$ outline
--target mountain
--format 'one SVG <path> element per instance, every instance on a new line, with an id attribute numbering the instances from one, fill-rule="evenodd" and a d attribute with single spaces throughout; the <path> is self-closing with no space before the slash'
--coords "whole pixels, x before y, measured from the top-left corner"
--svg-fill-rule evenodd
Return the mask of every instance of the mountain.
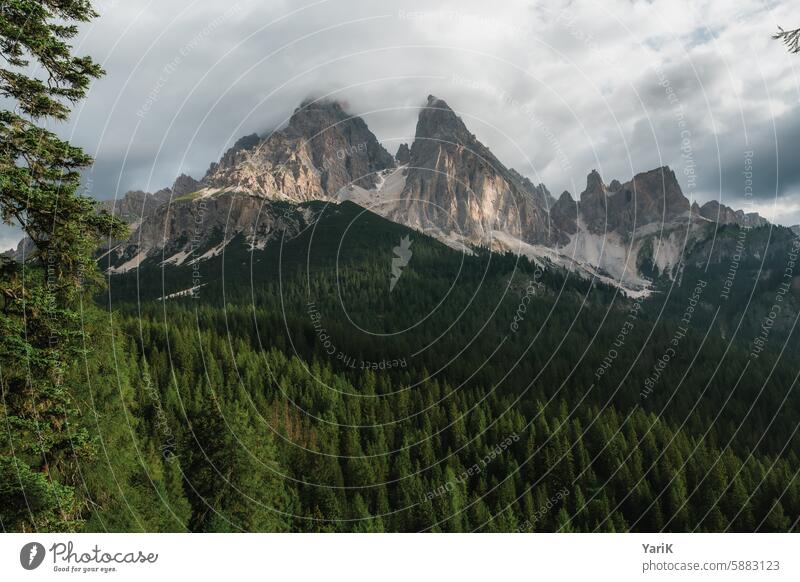
<path id="1" fill-rule="evenodd" d="M 433 112 L 421 112 L 417 138 L 392 160 L 339 105 L 312 102 L 279 132 L 242 137 L 200 181 L 186 176 L 153 195 L 136 191 L 105 207 L 132 222 L 132 236 L 101 251 L 99 261 L 111 274 L 106 291 L 82 304 L 82 351 L 64 381 L 74 395 L 76 434 L 111 447 L 113 454 L 81 464 L 87 531 L 131 531 L 624 531 L 651 532 L 796 531 L 800 507 L 797 369 L 800 276 L 791 278 L 798 238 L 790 229 L 717 223 L 684 197 L 670 168 L 660 168 L 608 183 L 593 171 L 577 199 L 565 191 L 556 198 L 494 158 L 439 99 Z M 338 119 L 328 138 L 316 141 L 323 120 Z"/>
<path id="2" fill-rule="evenodd" d="M 291 117 L 287 127 L 263 138 L 253 135 L 241 139 L 225 153 L 218 163 L 212 164 L 202 181 L 205 186 L 225 189 L 232 188 L 273 199 L 301 202 L 318 199 L 332 199 L 343 188 L 353 183 L 369 189 L 376 185 L 377 172 L 394 166 L 394 159 L 383 147 L 361 118 L 347 114 L 339 103 L 333 101 L 307 100 L 300 105 Z"/>
<path id="3" fill-rule="evenodd" d="M 591 171 L 577 200 L 565 191 L 556 200 L 544 184 L 536 184 L 499 160 L 468 128 L 446 101 L 431 95 L 420 110 L 413 143 L 400 145 L 395 158 L 385 150 L 363 119 L 350 113 L 337 101 L 307 99 L 296 109 L 285 127 L 263 136 L 255 134 L 241 137 L 199 181 L 183 175 L 170 187 L 151 194 L 131 192 L 115 203 L 104 201 L 104 206 L 130 221 L 134 231 L 128 241 L 117 241 L 103 257 L 112 273 L 135 268 L 144 258 L 155 257 L 168 264 L 204 258 L 219 251 L 234 237 L 242 233 L 253 248 L 261 248 L 276 236 L 292 235 L 315 218 L 297 205 L 320 200 L 334 205 L 349 200 L 388 219 L 434 236 L 455 249 L 473 253 L 476 246 L 511 252 L 617 286 L 630 295 L 650 292 L 653 277 L 677 277 L 684 252 L 723 224 L 752 228 L 768 224 L 755 213 L 746 214 L 715 202 L 694 206 L 683 194 L 674 173 L 668 166 L 640 173 L 624 182 L 615 179 L 606 184 L 597 170 Z"/>
<path id="4" fill-rule="evenodd" d="M 630 292 L 647 289 L 650 283 L 640 267 L 644 257 L 655 245 L 656 251 L 653 258 L 661 275 L 671 276 L 680 256 L 688 234 L 698 227 L 690 221 L 689 202 L 682 193 L 673 171 L 665 167 L 638 174 L 624 184 L 614 180 L 607 186 L 597 170 L 588 173 L 586 187 L 575 204 L 567 193 L 562 194 L 552 214 L 568 236 L 567 243 L 555 247 L 562 257 L 567 257 L 585 270 L 593 271 L 607 282 L 614 282 Z"/>
<path id="5" fill-rule="evenodd" d="M 151 215 L 156 208 L 168 202 L 173 195 L 173 188 L 165 188 L 151 194 L 141 191 L 133 191 L 126 193 L 120 200 L 102 200 L 99 207 L 122 218 L 130 224 L 138 225 L 138 222 L 145 216 Z M 195 184 L 197 182 L 190 178 Z"/>
<path id="6" fill-rule="evenodd" d="M 749 228 L 769 225 L 768 221 L 755 212 L 747 213 L 741 210 L 735 210 L 716 201 L 709 201 L 700 207 L 698 212 L 700 216 L 717 223 L 722 224 L 733 224 Z"/>
<path id="7" fill-rule="evenodd" d="M 775 323 L 769 352 L 754 360 L 747 343 L 762 320 L 747 301 L 733 300 L 729 307 L 748 305 L 741 327 L 733 313 L 721 317 L 710 286 L 721 283 L 740 228 L 731 224 L 719 229 L 712 273 L 692 268 L 705 258 L 693 253 L 677 297 L 663 293 L 643 302 L 617 301 L 617 290 L 555 269 L 540 270 L 527 259 L 480 249 L 466 255 L 430 237 L 348 202 L 309 201 L 295 206 L 314 222 L 251 253 L 244 235 L 236 235 L 222 252 L 200 263 L 161 266 L 148 259 L 140 270 L 111 277 L 103 302 L 109 302 L 122 333 L 112 343 L 96 333 L 88 337 L 97 345 L 118 346 L 95 352 L 103 357 L 99 385 L 79 402 L 88 421 L 111 424 L 126 455 L 111 455 L 111 463 L 127 463 L 143 445 L 177 454 L 165 466 L 174 471 L 176 487 L 140 487 L 148 474 L 158 479 L 164 471 L 138 472 L 111 486 L 105 461 L 88 478 L 98 509 L 109 507 L 108 487 L 120 487 L 126 496 L 89 527 L 100 531 L 111 513 L 119 530 L 142 528 L 129 514 L 130 504 L 163 514 L 165 491 L 191 531 L 230 531 L 230 523 L 209 519 L 212 512 L 249 531 L 516 531 L 520 529 L 600 531 L 791 531 L 800 513 L 796 427 L 800 404 L 795 391 L 797 341 L 779 359 L 778 323 L 791 326 L 794 313 Z M 747 256 L 740 265 L 738 293 L 750 292 L 755 253 L 762 253 L 769 229 L 748 232 Z M 392 287 L 393 248 L 408 239 L 413 255 Z M 766 281 L 755 295 L 774 298 L 776 286 Z M 119 402 L 119 414 L 112 417 L 97 402 Z M 124 418 L 133 411 L 139 430 L 131 431 Z M 699 300 L 693 294 L 701 280 L 709 283 Z M 220 486 L 220 474 L 237 484 L 237 489 Z M 726 320 L 722 336 L 708 323 Z M 290 516 L 291 522 L 275 525 L 274 514 Z M 691 325 L 685 322 L 687 305 L 694 307 Z M 766 257 L 769 269 L 786 261 Z M 256 512 L 263 503 L 281 511 Z M 131 434 L 147 436 L 133 447 Z M 553 510 L 540 511 L 552 497 Z"/>
<path id="8" fill-rule="evenodd" d="M 395 167 L 394 159 L 380 144 L 361 118 L 348 115 L 338 102 L 308 100 L 294 112 L 285 128 L 263 137 L 254 134 L 242 137 L 208 171 L 199 182 L 188 176 L 180 176 L 171 189 L 161 190 L 151 195 L 140 192 L 130 192 L 117 202 L 104 201 L 104 208 L 115 212 L 131 223 L 133 232 L 128 241 L 118 241 L 104 257 L 110 271 L 114 273 L 135 268 L 146 258 L 157 254 L 163 262 L 181 263 L 194 255 L 202 260 L 209 253 L 218 252 L 235 234 L 246 233 L 254 246 L 262 246 L 275 234 L 303 223 L 306 217 L 277 203 L 297 204 L 314 200 L 333 200 L 344 187 L 354 183 L 369 189 L 376 186 L 379 171 Z"/>
<path id="9" fill-rule="evenodd" d="M 626 237 L 635 236 L 638 229 L 653 223 L 668 223 L 688 217 L 690 205 L 688 200 L 683 194 L 673 171 L 666 166 L 651 171 L 638 174 L 631 180 L 622 185 L 615 181 L 609 187 L 604 184 L 599 173 L 595 169 L 588 175 L 586 188 L 580 196 L 580 216 L 588 231 L 597 234 L 614 232 Z"/>
<path id="10" fill-rule="evenodd" d="M 463 122 L 443 100 L 429 95 L 426 106 L 420 112 L 402 192 L 387 215 L 395 220 L 425 231 L 456 233 L 468 241 L 479 243 L 491 241 L 493 231 L 500 231 L 528 242 L 546 243 L 559 238 L 549 227 L 546 199 L 549 194 L 524 181 L 521 176 L 505 167 L 466 127 Z"/>

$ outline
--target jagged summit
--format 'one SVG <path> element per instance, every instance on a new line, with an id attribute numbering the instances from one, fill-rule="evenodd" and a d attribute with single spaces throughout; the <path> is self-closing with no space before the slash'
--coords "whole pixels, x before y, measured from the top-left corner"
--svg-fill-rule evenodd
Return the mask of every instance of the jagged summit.
<path id="1" fill-rule="evenodd" d="M 427 139 L 466 143 L 475 139 L 461 119 L 449 106 L 445 101 L 429 94 L 426 105 L 420 111 L 416 128 L 414 145 Z"/>
<path id="2" fill-rule="evenodd" d="M 394 158 L 383 147 L 361 118 L 348 114 L 338 101 L 319 100 L 305 100 L 293 113 L 286 127 L 263 138 L 251 136 L 239 141 L 225 153 L 219 163 L 212 166 L 203 181 L 205 185 L 218 188 L 234 188 L 266 197 L 294 202 L 335 198 L 341 189 L 353 183 L 365 188 L 375 187 L 377 172 L 394 166 Z"/>
<path id="3" fill-rule="evenodd" d="M 396 154 L 395 158 L 399 164 L 408 164 L 410 160 L 410 149 L 407 143 L 402 143 L 399 147 Z"/>
<path id="4" fill-rule="evenodd" d="M 580 195 L 580 205 L 582 218 L 590 231 L 600 233 L 609 231 L 618 232 L 624 236 L 630 236 L 641 226 L 656 222 L 668 223 L 679 217 L 687 215 L 690 208 L 689 200 L 683 195 L 674 172 L 666 166 L 637 174 L 629 181 L 623 184 L 616 180 L 606 187 L 598 171 L 594 169 L 588 174 L 586 188 Z"/>
<path id="5" fill-rule="evenodd" d="M 452 110 L 446 102 L 445 100 L 441 99 L 436 96 L 429 94 L 426 102 L 425 109 L 440 110 L 452 112 Z"/>
<path id="6" fill-rule="evenodd" d="M 349 119 L 364 122 L 359 117 L 355 117 L 346 113 L 341 103 L 335 100 L 321 99 L 306 99 L 293 113 L 285 130 L 287 134 L 300 137 L 313 137 L 319 133 L 333 129 L 335 125 Z"/>
<path id="7" fill-rule="evenodd" d="M 297 204 L 317 200 L 338 202 L 349 199 L 394 221 L 436 235 L 449 244 L 458 240 L 463 249 L 474 243 L 523 252 L 535 260 L 553 260 L 558 264 L 639 289 L 648 284 L 638 273 L 639 254 L 654 248 L 651 237 L 658 237 L 659 256 L 654 258 L 660 273 L 670 273 L 676 267 L 682 244 L 692 231 L 723 222 L 755 227 L 767 222 L 756 214 L 736 211 L 714 202 L 693 206 L 683 194 L 673 170 L 665 166 L 637 174 L 625 183 L 615 179 L 606 184 L 597 169 L 588 173 L 584 190 L 575 198 L 565 190 L 556 200 L 545 186 L 504 165 L 470 130 L 444 100 L 430 94 L 419 111 L 413 143 L 400 145 L 395 157 L 388 153 L 362 119 L 337 100 L 308 98 L 295 109 L 284 128 L 266 135 L 250 134 L 238 139 L 200 181 L 182 174 L 172 186 L 151 194 L 132 192 L 113 207 L 138 227 L 129 241 L 115 251 L 126 260 L 166 249 L 184 258 L 181 242 L 192 238 L 201 199 L 204 205 L 203 225 L 230 233 L 245 233 L 257 248 L 278 229 L 291 227 L 268 205 L 275 201 Z M 170 200 L 169 212 L 158 209 Z"/>
<path id="8" fill-rule="evenodd" d="M 697 212 L 700 216 L 709 220 L 722 224 L 734 224 L 743 227 L 755 227 L 767 225 L 768 221 L 755 212 L 746 213 L 742 210 L 735 210 L 715 200 L 712 200 L 697 208 Z"/>
<path id="9" fill-rule="evenodd" d="M 201 187 L 201 183 L 196 180 L 192 177 L 186 174 L 182 174 L 174 181 L 171 191 L 173 197 L 179 197 L 193 192 L 197 190 Z"/>
<path id="10" fill-rule="evenodd" d="M 587 181 L 586 188 L 584 192 L 589 194 L 596 193 L 605 193 L 606 189 L 605 185 L 599 173 L 596 169 L 592 169 L 590 173 L 587 176 Z"/>
<path id="11" fill-rule="evenodd" d="M 553 198 L 543 185 L 537 186 L 505 166 L 469 131 L 461 118 L 441 99 L 430 95 L 425 106 L 420 109 L 414 141 L 410 149 L 409 168 L 405 184 L 396 206 L 389 215 L 394 219 L 427 231 L 457 232 L 467 240 L 478 243 L 490 240 L 494 231 L 503 231 L 523 240 L 546 242 L 550 240 L 551 234 L 546 218 L 547 208 Z"/>

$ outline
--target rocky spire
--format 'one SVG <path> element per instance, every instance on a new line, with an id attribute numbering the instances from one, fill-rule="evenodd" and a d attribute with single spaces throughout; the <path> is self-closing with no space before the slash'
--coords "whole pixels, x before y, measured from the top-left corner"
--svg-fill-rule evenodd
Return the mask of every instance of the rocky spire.
<path id="1" fill-rule="evenodd" d="M 204 181 L 206 185 L 222 188 L 235 188 L 274 198 L 297 202 L 315 199 L 334 199 L 341 189 L 352 184 L 369 189 L 375 185 L 377 172 L 394 166 L 394 159 L 378 141 L 362 118 L 349 114 L 339 102 L 328 100 L 306 100 L 293 113 L 286 128 L 263 137 L 247 136 L 239 140 L 222 158 L 219 164 L 212 166 Z"/>
<path id="2" fill-rule="evenodd" d="M 414 146 L 426 139 L 440 140 L 459 143 L 467 143 L 476 139 L 467 129 L 465 125 L 445 101 L 429 94 L 425 107 L 421 108 L 416 128 Z"/>
<path id="3" fill-rule="evenodd" d="M 404 143 L 399 146 L 395 157 L 398 163 L 402 165 L 409 163 L 410 159 L 410 150 L 408 144 Z"/>
<path id="4" fill-rule="evenodd" d="M 492 238 L 492 231 L 501 230 L 521 239 L 533 242 L 548 242 L 550 237 L 546 206 L 552 198 L 546 188 L 535 186 L 518 174 L 507 168 L 468 130 L 463 122 L 444 100 L 431 95 L 420 110 L 415 138 L 410 151 L 410 166 L 400 203 L 394 213 L 396 219 L 420 228 L 457 232 L 476 242 L 485 242 Z"/>
<path id="5" fill-rule="evenodd" d="M 633 234 L 636 228 L 652 223 L 667 223 L 689 212 L 691 204 L 683 194 L 673 171 L 668 167 L 663 167 L 638 174 L 630 181 L 624 184 L 614 183 L 614 189 L 606 188 L 595 169 L 588 175 L 586 190 L 581 194 L 580 201 L 581 215 L 590 231 L 597 233 L 613 231 L 626 236 Z"/>

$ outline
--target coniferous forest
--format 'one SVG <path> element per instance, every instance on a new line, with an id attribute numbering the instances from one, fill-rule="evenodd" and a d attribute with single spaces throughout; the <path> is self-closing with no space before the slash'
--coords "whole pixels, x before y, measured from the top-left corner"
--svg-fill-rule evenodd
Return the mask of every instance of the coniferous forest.
<path id="1" fill-rule="evenodd" d="M 81 299 L 81 357 L 68 370 L 70 432 L 82 445 L 56 468 L 64 490 L 54 492 L 43 483 L 39 511 L 30 515 L 30 495 L 6 498 L 2 523 L 9 531 L 46 527 L 107 531 L 787 531 L 796 528 L 799 506 L 794 362 L 769 349 L 754 359 L 747 341 L 721 342 L 710 301 L 700 302 L 688 330 L 680 322 L 698 274 L 687 270 L 681 292 L 665 301 L 668 290 L 650 299 L 626 299 L 616 290 L 517 257 L 480 251 L 468 256 L 413 232 L 413 258 L 391 295 L 387 290 L 392 244 L 410 231 L 350 204 L 326 207 L 314 229 L 255 253 L 234 240 L 218 258 L 203 264 L 203 286 L 195 294 L 159 300 L 199 275 L 192 266 L 167 270 L 157 264 L 110 278 L 104 291 Z M 789 350 L 796 345 L 792 330 L 775 329 L 774 345 Z M 60 521 L 58 495 L 69 495 L 75 518 Z M 663 370 L 657 363 L 676 336 L 675 358 Z M 750 327 L 726 313 L 730 326 Z M 710 282 L 705 298 L 720 290 Z M 415 332 L 396 334 L 412 322 Z M 357 225 L 343 240 L 342 228 Z"/>
<path id="2" fill-rule="evenodd" d="M 88 2 L 18 0 L 0 6 L 0 50 L 10 65 L 0 74 L 0 94 L 16 105 L 0 111 L 0 197 L 4 220 L 22 226 L 33 252 L 22 261 L 4 255 L 0 268 L 0 529 L 11 532 L 794 532 L 800 527 L 800 395 L 797 391 L 800 301 L 797 279 L 785 287 L 783 271 L 797 249 L 797 237 L 788 227 L 727 225 L 685 251 L 679 276 L 667 277 L 645 258 L 639 267 L 653 278 L 652 294 L 636 296 L 549 262 L 480 247 L 460 250 L 349 203 L 281 203 L 315 217 L 298 235 L 274 237 L 262 247 L 220 231 L 198 255 L 225 239 L 224 249 L 201 262 L 174 264 L 151 258 L 135 270 L 112 275 L 104 249 L 127 236 L 126 225 L 80 192 L 81 172 L 92 160 L 46 127 L 49 121 L 65 119 L 103 69 L 71 51 L 74 26 L 95 17 Z M 51 82 L 36 81 L 15 70 L 38 62 L 48 68 Z M 748 239 L 731 278 L 731 250 L 745 227 Z M 401 244 L 411 251 L 400 265 L 394 261 Z"/>

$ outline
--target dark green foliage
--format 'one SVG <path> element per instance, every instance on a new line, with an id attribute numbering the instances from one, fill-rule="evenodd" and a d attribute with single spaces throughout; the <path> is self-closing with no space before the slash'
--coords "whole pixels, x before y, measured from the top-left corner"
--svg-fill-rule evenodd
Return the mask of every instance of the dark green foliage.
<path id="1" fill-rule="evenodd" d="M 636 303 L 552 268 L 543 273 L 525 259 L 482 252 L 468 257 L 345 203 L 328 208 L 314 231 L 250 254 L 243 244 L 230 243 L 224 257 L 203 263 L 206 284 L 197 298 L 112 304 L 132 317 L 121 322 L 128 335 L 137 338 L 136 359 L 146 361 L 172 424 L 180 435 L 184 488 L 193 510 L 187 526 L 198 531 L 274 530 L 309 531 L 787 531 L 800 515 L 796 426 L 799 404 L 792 390 L 795 366 L 772 350 L 750 359 L 748 338 L 730 343 L 703 340 L 710 290 L 676 355 L 646 398 L 642 396 L 643 384 L 676 331 L 697 274 L 687 267 L 683 286 L 645 302 L 610 367 L 603 364 Z M 407 233 L 412 237 L 414 254 L 395 290 L 388 293 L 391 248 Z M 169 290 L 185 289 L 188 272 L 177 268 L 163 273 Z M 131 275 L 111 279 L 112 299 L 134 291 Z M 514 332 L 510 325 L 532 280 L 539 282 Z M 362 363 L 403 359 L 406 365 L 374 370 Z M 142 282 L 163 272 L 145 269 L 136 275 Z M 388 335 L 421 321 L 411 333 Z M 319 333 L 321 326 L 335 348 L 332 352 Z"/>
<path id="2" fill-rule="evenodd" d="M 0 205 L 4 219 L 22 226 L 36 246 L 31 262 L 0 264 L 0 418 L 0 526 L 8 531 L 459 531 L 788 531 L 797 527 L 800 507 L 796 379 L 797 289 L 788 294 L 763 350 L 754 357 L 753 343 L 773 302 L 793 236 L 783 228 L 747 231 L 748 252 L 737 261 L 736 284 L 719 301 L 742 230 L 727 226 L 689 250 L 679 283 L 663 278 L 653 299 L 639 303 L 622 298 L 617 290 L 550 267 L 542 269 L 524 258 L 477 249 L 465 255 L 351 204 L 312 203 L 284 211 L 315 213 L 319 220 L 293 240 L 277 238 L 262 251 L 249 251 L 243 236 L 226 245 L 224 254 L 198 264 L 203 285 L 196 298 L 158 299 L 194 286 L 198 271 L 192 263 L 164 270 L 153 264 L 112 280 L 108 316 L 90 301 L 98 278 L 92 255 L 100 235 L 121 236 L 120 225 L 75 191 L 88 156 L 36 124 L 44 118 L 63 119 L 101 69 L 87 57 L 72 57 L 68 43 L 78 23 L 94 17 L 88 2 L 14 0 L 0 4 L 0 94 L 17 106 L 0 114 Z M 413 256 L 393 291 L 389 275 L 393 249 L 404 235 L 411 237 Z M 690 324 L 680 321 L 699 281 L 708 281 Z M 658 361 L 679 334 L 679 348 L 653 381 Z M 658 276 L 651 247 L 638 267 Z M 28 77 L 28 64 L 41 64 L 47 78 Z"/>
<path id="3" fill-rule="evenodd" d="M 72 57 L 69 41 L 78 31 L 73 23 L 87 21 L 95 15 L 87 1 L 12 1 L 0 4 L 0 54 L 4 68 L 0 68 L 0 93 L 8 109 L 0 110 L 0 211 L 3 221 L 20 226 L 36 247 L 28 262 L 21 265 L 2 258 L 0 265 L 0 418 L 0 489 L 5 503 L 0 511 L 0 525 L 7 530 L 69 530 L 80 526 L 83 513 L 82 497 L 75 492 L 76 462 L 94 455 L 90 433 L 76 422 L 75 392 L 80 391 L 70 376 L 74 362 L 82 356 L 80 315 L 78 309 L 82 291 L 100 282 L 92 255 L 102 234 L 119 236 L 125 231 L 120 221 L 96 211 L 93 199 L 76 194 L 80 169 L 92 161 L 81 151 L 40 126 L 47 118 L 61 120 L 68 117 L 69 105 L 82 98 L 91 81 L 103 72 L 89 57 Z M 37 65 L 43 70 L 42 78 L 31 76 Z"/>

